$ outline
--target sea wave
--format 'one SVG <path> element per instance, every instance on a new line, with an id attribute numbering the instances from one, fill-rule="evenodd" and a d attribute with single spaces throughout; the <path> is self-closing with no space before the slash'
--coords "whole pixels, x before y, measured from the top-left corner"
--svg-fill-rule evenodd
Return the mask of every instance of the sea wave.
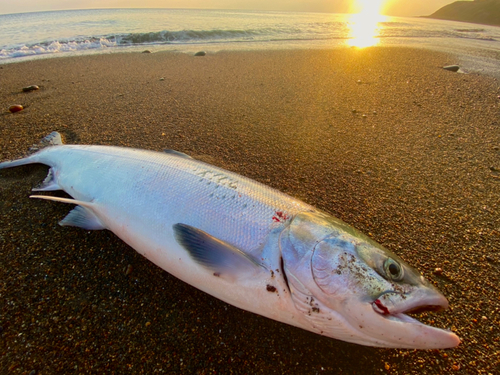
<path id="1" fill-rule="evenodd" d="M 50 40 L 27 44 L 19 44 L 11 46 L 5 46 L 0 49 L 0 60 L 19 57 L 68 52 L 75 52 L 88 50 L 113 48 L 127 46 L 150 45 L 179 44 L 214 43 L 219 42 L 242 42 L 263 41 L 280 40 L 279 33 L 286 41 L 292 32 L 295 34 L 302 32 L 299 30 L 281 30 L 261 29 L 239 30 L 192 30 L 170 31 L 167 30 L 155 32 L 115 34 L 111 35 L 84 37 L 80 37 L 69 39 Z"/>
<path id="2" fill-rule="evenodd" d="M 105 38 L 87 38 L 89 39 L 77 40 L 58 40 L 48 41 L 32 44 L 20 44 L 10 47 L 0 49 L 0 60 L 5 59 L 32 56 L 39 55 L 52 54 L 64 52 L 77 52 L 77 51 L 105 49 L 109 47 L 116 47 L 116 41 Z"/>
<path id="3" fill-rule="evenodd" d="M 348 23 L 341 21 L 323 23 L 319 22 L 302 24 L 298 23 L 289 25 L 282 24 L 270 25 L 266 27 L 252 27 L 237 29 L 213 29 L 199 30 L 195 29 L 177 30 L 166 30 L 150 32 L 121 33 L 92 36 L 80 36 L 69 38 L 57 38 L 45 40 L 34 43 L 23 43 L 0 46 L 0 61 L 7 61 L 15 58 L 64 53 L 75 53 L 95 50 L 97 53 L 112 49 L 116 51 L 126 47 L 156 45 L 170 45 L 177 48 L 183 45 L 189 45 L 221 43 L 227 45 L 237 43 L 250 43 L 303 42 L 307 41 L 318 42 L 345 40 L 351 38 Z M 472 39 L 482 41 L 496 41 L 484 28 L 452 29 L 446 29 L 417 24 L 413 26 L 404 22 L 392 21 L 380 23 L 380 28 L 375 36 L 381 40 L 409 40 L 417 38 L 434 39 L 444 38 L 461 39 Z"/>
<path id="4" fill-rule="evenodd" d="M 171 31 L 164 30 L 166 31 L 142 33 L 134 33 L 116 36 L 115 39 L 120 45 L 129 44 L 182 43 L 226 40 L 252 40 L 257 37 L 261 37 L 267 34 L 275 34 L 276 30 L 193 30 Z"/>

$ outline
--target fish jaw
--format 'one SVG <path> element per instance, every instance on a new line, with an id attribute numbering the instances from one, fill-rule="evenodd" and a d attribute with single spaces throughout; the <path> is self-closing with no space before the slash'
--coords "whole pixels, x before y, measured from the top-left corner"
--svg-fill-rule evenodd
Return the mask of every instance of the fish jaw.
<path id="1" fill-rule="evenodd" d="M 355 321 L 361 328 L 365 320 L 370 323 L 366 327 L 379 337 L 387 336 L 388 344 L 397 343 L 397 347 L 401 347 L 399 343 L 403 344 L 406 349 L 443 349 L 457 347 L 460 343 L 460 339 L 453 332 L 426 325 L 411 317 L 406 313 L 425 311 L 439 311 L 448 309 L 448 301 L 440 292 L 431 285 L 427 284 L 418 288 L 412 288 L 411 292 L 407 294 L 395 291 L 386 291 L 371 303 L 372 312 L 367 303 L 363 304 L 363 309 L 367 311 L 362 315 L 353 315 Z"/>
<path id="2" fill-rule="evenodd" d="M 424 286 L 426 287 L 412 288 L 411 293 L 406 294 L 398 291 L 387 291 L 381 294 L 377 299 L 373 301 L 372 306 L 375 312 L 384 315 L 396 315 L 401 313 L 425 311 L 440 311 L 448 309 L 448 301 L 441 293 L 431 286 Z"/>
<path id="3" fill-rule="evenodd" d="M 456 347 L 460 344 L 460 340 L 457 335 L 450 331 L 426 325 L 411 317 L 402 312 L 392 314 L 388 313 L 380 313 L 374 309 L 371 303 L 356 301 L 352 300 L 343 305 L 344 315 L 351 326 L 360 334 L 361 344 L 379 347 L 414 349 L 444 349 Z"/>
<path id="4" fill-rule="evenodd" d="M 285 268 L 293 302 L 296 309 L 302 314 L 301 327 L 316 333 L 333 338 L 366 346 L 389 348 L 412 349 L 443 349 L 457 347 L 460 343 L 460 339 L 451 331 L 428 326 L 409 316 L 399 307 L 392 313 L 383 303 L 389 305 L 383 297 L 379 297 L 373 300 L 358 296 L 364 295 L 361 290 L 353 290 L 337 285 L 335 298 L 326 297 L 317 286 L 311 283 L 303 284 L 289 269 Z M 437 291 L 431 290 L 426 299 L 419 293 L 407 298 L 416 300 L 408 305 L 409 310 L 425 309 L 432 305 L 434 309 L 444 309 L 448 304 L 447 299 Z"/>

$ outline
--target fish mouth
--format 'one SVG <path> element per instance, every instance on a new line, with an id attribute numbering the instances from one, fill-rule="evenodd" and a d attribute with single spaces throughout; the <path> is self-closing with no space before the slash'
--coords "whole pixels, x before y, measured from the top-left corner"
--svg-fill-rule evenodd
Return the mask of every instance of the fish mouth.
<path id="1" fill-rule="evenodd" d="M 419 314 L 425 312 L 438 312 L 446 310 L 446 308 L 442 306 L 438 305 L 424 305 L 426 306 L 421 306 L 405 311 L 405 314 Z"/>
<path id="2" fill-rule="evenodd" d="M 433 288 L 421 287 L 407 294 L 393 291 L 388 291 L 381 294 L 378 298 L 371 302 L 372 310 L 376 312 L 375 316 L 380 318 L 390 325 L 386 325 L 381 321 L 378 322 L 379 326 L 392 327 L 391 332 L 395 333 L 391 339 L 383 345 L 387 347 L 392 347 L 420 349 L 443 349 L 457 347 L 460 343 L 460 339 L 452 331 L 427 325 L 421 322 L 409 315 L 432 311 L 442 311 L 448 309 L 448 301 L 440 292 Z M 384 332 L 384 337 L 387 337 L 387 328 Z"/>
<path id="3" fill-rule="evenodd" d="M 417 312 L 443 310 L 449 306 L 446 298 L 436 291 L 428 291 L 427 298 L 423 297 L 424 293 L 420 291 L 419 296 L 389 291 L 384 293 L 375 299 L 367 300 L 362 304 L 352 304 L 344 310 L 344 317 L 349 321 L 350 325 L 359 335 L 358 339 L 352 341 L 366 345 L 380 347 L 404 349 L 445 349 L 457 347 L 460 343 L 460 338 L 450 330 L 436 327 L 421 322 L 409 315 Z M 412 292 L 416 292 L 422 287 L 420 286 Z"/>
<path id="4" fill-rule="evenodd" d="M 448 301 L 444 296 L 435 289 L 425 288 L 426 289 L 414 291 L 410 294 L 406 294 L 394 291 L 387 291 L 383 293 L 376 299 L 372 303 L 373 310 L 379 314 L 386 316 L 391 316 L 398 317 L 409 314 L 418 314 L 424 312 L 436 312 L 448 309 Z"/>

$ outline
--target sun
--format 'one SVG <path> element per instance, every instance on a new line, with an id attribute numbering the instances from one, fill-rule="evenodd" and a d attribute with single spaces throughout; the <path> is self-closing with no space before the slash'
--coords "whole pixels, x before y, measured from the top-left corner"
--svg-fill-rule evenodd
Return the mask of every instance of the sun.
<path id="1" fill-rule="evenodd" d="M 348 45 L 362 48 L 376 45 L 379 41 L 378 36 L 379 35 L 380 23 L 384 21 L 386 17 L 380 14 L 385 0 L 356 0 L 353 6 L 353 14 L 350 19 L 349 26 L 351 33 Z"/>
<path id="2" fill-rule="evenodd" d="M 386 0 L 354 0 L 354 3 L 352 5 L 352 13 L 357 14 L 363 13 L 364 14 L 376 15 L 380 15 L 383 6 Z"/>

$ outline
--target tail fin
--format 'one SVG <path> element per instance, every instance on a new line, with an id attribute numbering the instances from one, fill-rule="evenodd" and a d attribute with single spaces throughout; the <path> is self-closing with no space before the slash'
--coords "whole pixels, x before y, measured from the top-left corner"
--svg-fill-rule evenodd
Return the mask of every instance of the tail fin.
<path id="1" fill-rule="evenodd" d="M 37 151 L 43 148 L 50 146 L 58 145 L 62 145 L 63 143 L 61 135 L 59 132 L 54 131 L 46 136 L 40 140 L 39 145 L 33 147 L 29 150 Z"/>
<path id="2" fill-rule="evenodd" d="M 54 131 L 42 139 L 40 141 L 38 145 L 31 147 L 28 153 L 30 155 L 21 159 L 10 161 L 0 162 L 0 169 L 15 167 L 28 164 L 37 163 L 36 153 L 41 150 L 47 147 L 59 145 L 63 144 L 62 138 L 60 133 Z"/>
<path id="3" fill-rule="evenodd" d="M 27 157 L 18 160 L 1 162 L 0 165 L 0 169 L 15 167 L 23 165 L 35 163 L 37 162 L 34 157 L 35 155 Z"/>

